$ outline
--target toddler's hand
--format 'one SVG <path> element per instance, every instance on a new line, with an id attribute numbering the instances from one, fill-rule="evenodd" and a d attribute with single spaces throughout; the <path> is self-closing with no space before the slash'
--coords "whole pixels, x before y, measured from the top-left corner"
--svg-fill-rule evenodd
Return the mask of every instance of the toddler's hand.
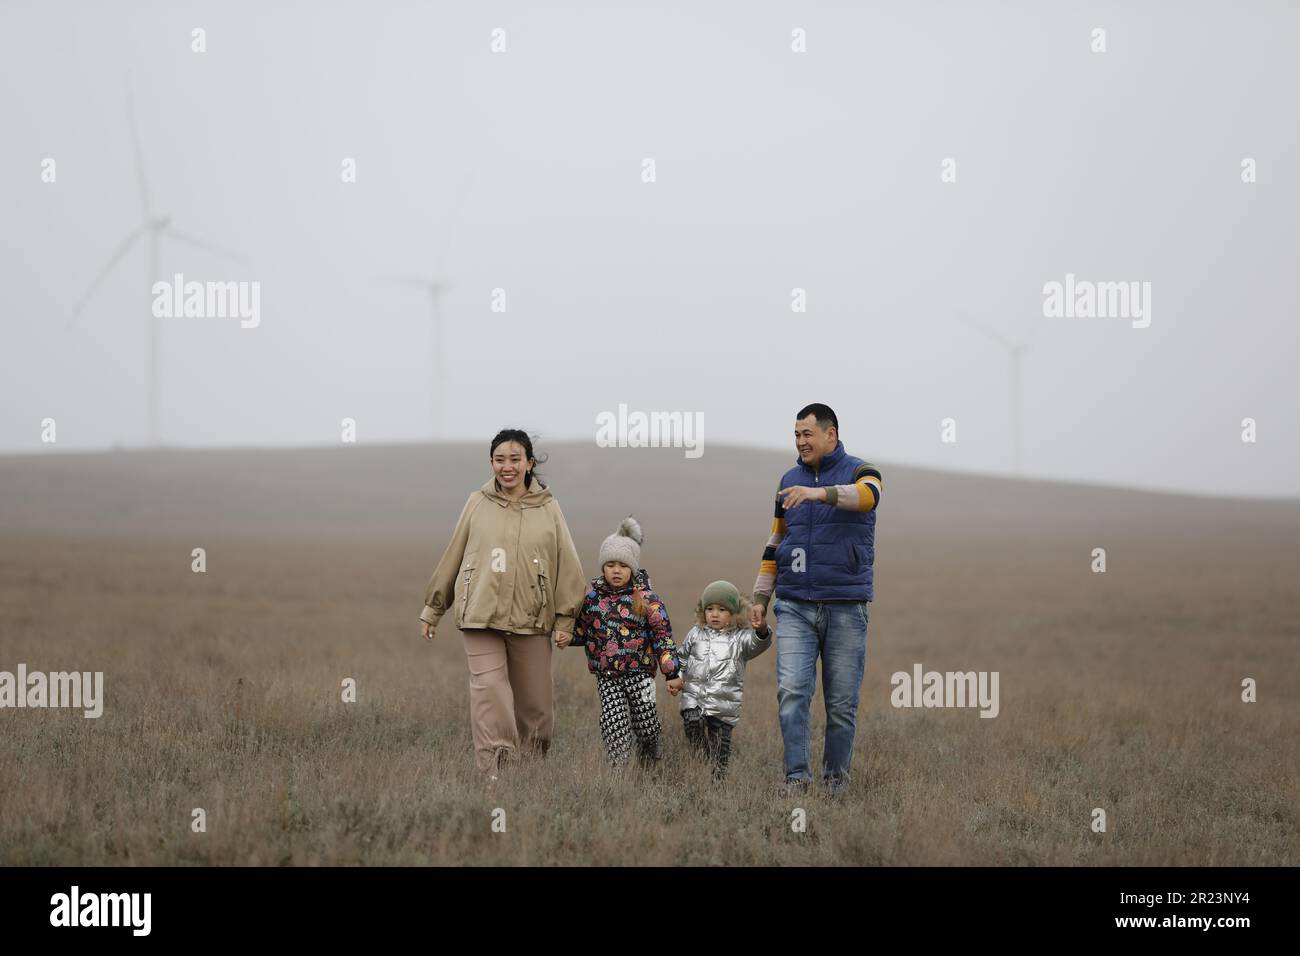
<path id="1" fill-rule="evenodd" d="M 557 647 L 561 648 L 565 648 L 571 643 L 572 637 L 570 633 L 561 631 L 555 631 L 555 642 Z"/>
<path id="2" fill-rule="evenodd" d="M 677 696 L 681 691 L 683 684 L 683 677 L 678 677 L 667 681 L 667 689 L 672 696 Z"/>

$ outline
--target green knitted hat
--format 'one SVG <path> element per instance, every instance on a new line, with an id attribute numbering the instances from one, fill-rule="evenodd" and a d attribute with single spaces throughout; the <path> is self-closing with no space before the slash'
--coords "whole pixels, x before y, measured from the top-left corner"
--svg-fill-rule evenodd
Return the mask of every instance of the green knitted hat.
<path id="1" fill-rule="evenodd" d="M 740 605 L 740 595 L 738 590 L 731 582 L 719 580 L 712 583 L 705 588 L 701 600 L 701 608 L 705 609 L 712 604 L 718 604 L 728 609 L 733 613 L 738 613 Z"/>

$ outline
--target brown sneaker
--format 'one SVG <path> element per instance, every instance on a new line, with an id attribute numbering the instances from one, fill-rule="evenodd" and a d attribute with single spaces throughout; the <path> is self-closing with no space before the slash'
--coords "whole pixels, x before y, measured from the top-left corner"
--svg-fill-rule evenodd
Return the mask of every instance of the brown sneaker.
<path id="1" fill-rule="evenodd" d="M 493 762 L 488 774 L 488 779 L 493 782 L 497 781 L 503 767 L 509 763 L 510 753 L 508 749 L 504 748 L 497 748 L 494 753 Z"/>

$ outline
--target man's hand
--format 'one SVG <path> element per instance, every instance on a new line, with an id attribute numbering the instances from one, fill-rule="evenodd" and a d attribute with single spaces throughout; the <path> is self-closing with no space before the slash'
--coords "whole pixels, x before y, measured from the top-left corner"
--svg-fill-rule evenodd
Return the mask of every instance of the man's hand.
<path id="1" fill-rule="evenodd" d="M 554 631 L 554 637 L 556 646 L 560 648 L 565 648 L 572 642 L 572 636 L 569 632 L 561 631 Z"/>
<path id="2" fill-rule="evenodd" d="M 792 510 L 804 501 L 826 501 L 826 488 L 821 487 L 791 486 L 779 490 L 778 495 L 783 496 L 783 508 L 787 511 Z"/>
<path id="3" fill-rule="evenodd" d="M 751 626 L 757 631 L 765 629 L 766 608 L 761 604 L 756 604 L 751 606 L 750 619 Z"/>
<path id="4" fill-rule="evenodd" d="M 675 697 L 680 693 L 683 685 L 683 678 L 679 676 L 666 682 L 667 689 L 670 694 Z"/>
<path id="5" fill-rule="evenodd" d="M 423 638 L 427 641 L 431 641 L 434 639 L 436 632 L 436 626 L 431 624 L 426 621 L 421 621 Z"/>

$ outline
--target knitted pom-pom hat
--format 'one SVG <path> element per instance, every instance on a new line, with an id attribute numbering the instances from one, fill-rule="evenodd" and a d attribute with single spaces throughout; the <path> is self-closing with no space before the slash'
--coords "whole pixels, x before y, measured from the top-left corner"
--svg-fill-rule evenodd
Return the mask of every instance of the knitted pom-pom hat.
<path id="1" fill-rule="evenodd" d="M 600 548 L 598 565 L 602 570 L 606 563 L 613 561 L 621 562 L 631 568 L 634 572 L 640 568 L 640 547 L 643 540 L 643 534 L 640 526 L 630 514 L 621 522 L 617 531 L 605 539 Z"/>

